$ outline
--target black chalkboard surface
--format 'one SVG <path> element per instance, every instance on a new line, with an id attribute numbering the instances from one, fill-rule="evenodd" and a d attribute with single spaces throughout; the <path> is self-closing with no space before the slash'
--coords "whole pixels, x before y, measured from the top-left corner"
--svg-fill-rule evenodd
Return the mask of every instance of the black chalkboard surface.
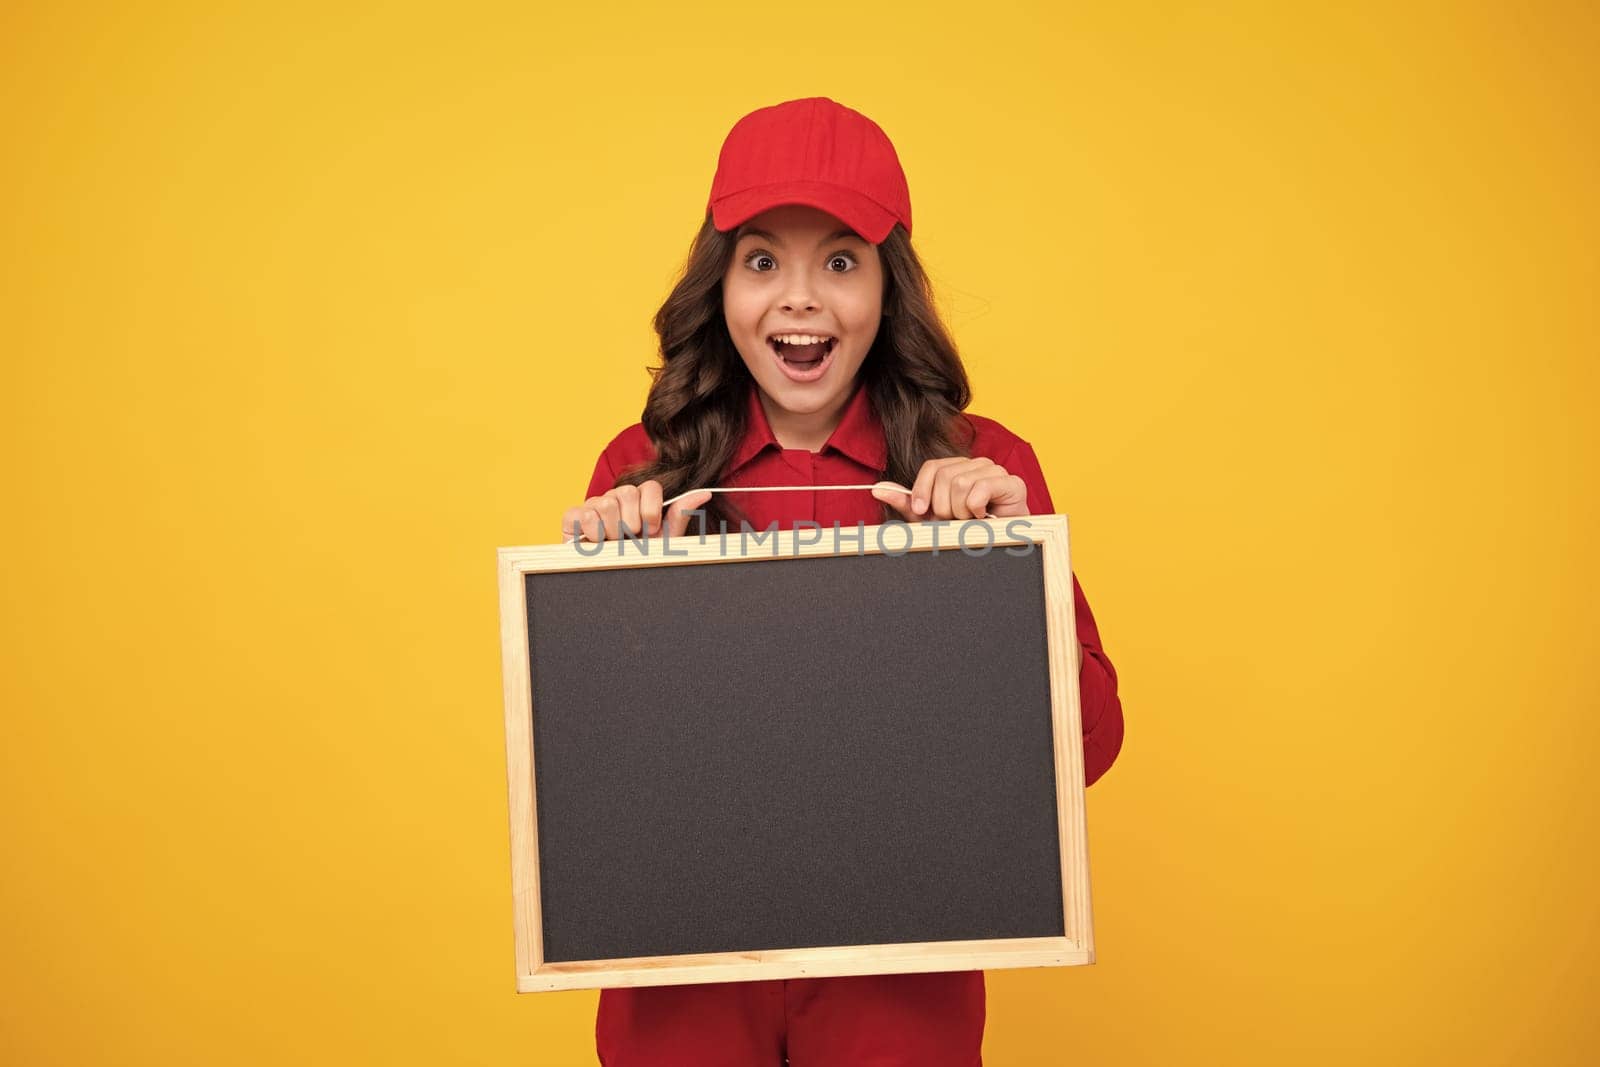
<path id="1" fill-rule="evenodd" d="M 920 548 L 889 555 L 869 533 L 862 551 L 802 543 L 789 533 L 745 556 L 687 540 L 688 557 L 664 557 L 657 540 L 582 558 L 570 544 L 501 551 L 504 634 L 515 867 L 531 865 L 518 889 L 519 989 L 545 988 L 1091 962 L 1079 743 L 1075 675 L 1061 645 L 1070 636 L 1071 590 L 1063 517 L 1038 516 L 1008 543 L 997 519 L 995 546 L 983 552 Z"/>

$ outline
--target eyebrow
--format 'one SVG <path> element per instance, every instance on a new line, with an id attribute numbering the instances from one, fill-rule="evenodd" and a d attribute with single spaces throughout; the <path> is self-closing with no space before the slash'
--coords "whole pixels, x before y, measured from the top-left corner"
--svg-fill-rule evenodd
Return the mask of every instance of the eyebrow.
<path id="1" fill-rule="evenodd" d="M 739 239 L 746 237 L 759 237 L 775 245 L 783 246 L 784 242 L 774 235 L 766 231 L 757 229 L 748 229 L 739 234 Z M 845 228 L 831 234 L 826 238 L 824 243 L 828 243 L 845 238 L 852 238 L 865 243 L 865 239 L 849 228 Z"/>

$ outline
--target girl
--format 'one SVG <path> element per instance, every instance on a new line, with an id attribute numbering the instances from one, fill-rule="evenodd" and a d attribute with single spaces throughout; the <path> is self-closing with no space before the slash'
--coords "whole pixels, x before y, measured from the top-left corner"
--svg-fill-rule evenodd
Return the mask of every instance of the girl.
<path id="1" fill-rule="evenodd" d="M 964 413 L 971 392 L 958 352 L 933 307 L 929 283 L 910 242 L 911 210 L 905 177 L 890 139 L 869 118 L 825 98 L 809 98 L 759 110 L 738 121 L 722 147 L 705 221 L 694 240 L 683 276 L 655 317 L 662 355 L 640 422 L 618 434 L 600 455 L 584 502 L 563 514 L 563 536 L 599 542 L 628 531 L 679 536 L 748 522 L 757 530 L 808 520 L 823 525 L 1017 516 L 1055 511 L 1032 446 L 993 420 Z M 986 995 L 982 972 L 851 977 L 603 990 L 595 1029 L 599 1058 L 608 1067 L 742 1067 L 888 1065 L 969 1067 L 980 1064 Z M 1074 576 L 1086 781 L 1098 779 L 1116 758 L 1124 731 L 1116 675 Z M 663 500 L 697 487 L 857 485 L 881 480 L 910 486 L 910 494 L 882 489 L 714 494 L 696 491 L 663 511 Z"/>

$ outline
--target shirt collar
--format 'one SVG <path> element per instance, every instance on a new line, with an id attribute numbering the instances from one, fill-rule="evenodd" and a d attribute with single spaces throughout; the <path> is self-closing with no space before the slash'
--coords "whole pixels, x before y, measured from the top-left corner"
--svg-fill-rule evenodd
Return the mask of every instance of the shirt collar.
<path id="1" fill-rule="evenodd" d="M 884 431 L 871 403 L 869 390 L 860 381 L 846 407 L 840 422 L 823 447 L 832 448 L 861 465 L 876 472 L 882 472 L 886 469 L 887 451 Z"/>
<path id="2" fill-rule="evenodd" d="M 882 425 L 873 409 L 868 391 L 862 383 L 858 382 L 838 425 L 825 443 L 823 451 L 831 449 L 876 472 L 886 470 L 887 448 Z M 746 426 L 744 434 L 729 463 L 728 473 L 732 474 L 769 446 L 782 448 L 771 429 L 761 402 L 758 387 L 752 377 L 748 385 Z"/>
<path id="3" fill-rule="evenodd" d="M 728 464 L 727 473 L 731 474 L 747 463 L 768 446 L 781 447 L 770 428 L 759 398 L 758 388 L 752 377 L 748 383 L 746 420 L 743 435 Z"/>

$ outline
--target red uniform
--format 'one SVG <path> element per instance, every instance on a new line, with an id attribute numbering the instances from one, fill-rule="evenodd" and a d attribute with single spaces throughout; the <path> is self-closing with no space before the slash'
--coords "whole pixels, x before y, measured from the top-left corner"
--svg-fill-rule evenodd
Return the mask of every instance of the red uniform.
<path id="1" fill-rule="evenodd" d="M 596 1026 L 597 1050 L 605 1067 L 779 1067 L 786 1059 L 796 1067 L 910 1066 L 971 1067 L 978 1066 L 986 1011 L 982 971 L 782 980 L 602 990 Z M 865 389 L 857 388 L 836 428 L 820 452 L 783 448 L 773 435 L 752 380 L 746 431 L 719 486 L 868 484 L 884 477 L 887 444 Z M 1110 767 L 1121 747 L 1124 726 L 1115 670 L 1102 648 L 1095 622 L 1074 574 L 1075 620 L 1082 651 L 1080 686 L 1086 783 L 1093 783 Z M 735 501 L 757 531 L 776 521 L 781 529 L 791 529 L 797 520 L 845 527 L 882 522 L 880 504 L 865 490 L 736 494 Z M 1054 507 L 1032 447 L 994 420 L 967 414 L 976 434 L 970 454 L 990 458 L 1026 483 L 1030 514 L 1053 513 Z M 654 448 L 640 423 L 618 434 L 600 455 L 586 496 L 603 496 L 625 469 L 654 459 Z"/>

